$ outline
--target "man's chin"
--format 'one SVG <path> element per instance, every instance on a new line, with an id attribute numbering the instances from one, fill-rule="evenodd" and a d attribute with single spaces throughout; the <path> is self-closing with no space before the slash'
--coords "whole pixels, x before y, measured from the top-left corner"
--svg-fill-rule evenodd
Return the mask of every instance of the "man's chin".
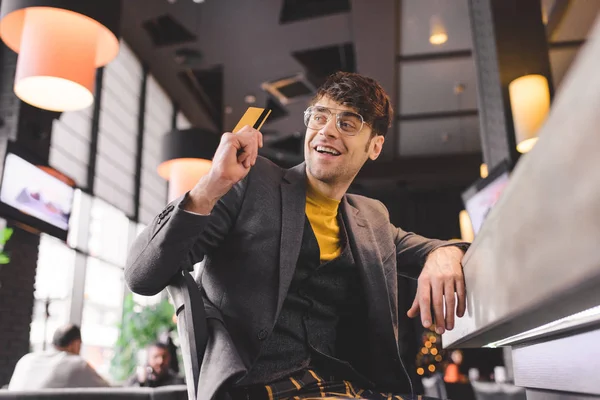
<path id="1" fill-rule="evenodd" d="M 308 170 L 311 175 L 316 179 L 320 181 L 328 183 L 334 180 L 336 175 L 335 172 L 330 169 L 318 166 L 318 167 L 313 166 L 309 166 Z"/>

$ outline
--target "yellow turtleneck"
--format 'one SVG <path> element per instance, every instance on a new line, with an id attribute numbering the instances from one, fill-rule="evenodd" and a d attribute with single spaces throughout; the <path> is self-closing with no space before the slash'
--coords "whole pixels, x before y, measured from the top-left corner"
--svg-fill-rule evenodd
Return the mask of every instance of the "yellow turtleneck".
<path id="1" fill-rule="evenodd" d="M 326 197 L 311 186 L 310 183 L 307 183 L 306 208 L 306 213 L 315 235 L 320 249 L 320 258 L 321 262 L 332 260 L 341 255 L 341 249 L 339 237 L 340 230 L 337 218 L 337 214 L 340 201 Z"/>

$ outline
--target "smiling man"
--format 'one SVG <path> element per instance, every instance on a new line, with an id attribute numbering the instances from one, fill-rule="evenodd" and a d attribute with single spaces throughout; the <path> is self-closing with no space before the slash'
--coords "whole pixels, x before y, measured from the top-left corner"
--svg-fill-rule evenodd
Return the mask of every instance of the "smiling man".
<path id="1" fill-rule="evenodd" d="M 209 339 L 200 376 L 198 398 L 238 400 L 336 398 L 386 399 L 412 392 L 412 385 L 398 348 L 398 312 L 419 315 L 425 328 L 435 321 L 438 332 L 453 328 L 455 314 L 461 317 L 465 309 L 465 292 L 461 263 L 465 244 L 428 239 L 393 226 L 382 202 L 345 193 L 365 162 L 379 157 L 393 115 L 389 98 L 378 83 L 362 75 L 342 72 L 332 75 L 320 89 L 305 113 L 305 162 L 287 171 L 258 156 L 263 135 L 247 126 L 236 134 L 224 133 L 210 171 L 189 193 L 167 206 L 136 240 L 127 262 L 126 279 L 132 291 L 149 296 L 161 291 L 177 272 L 207 257 L 200 276 L 208 318 Z M 398 303 L 397 276 L 418 279 L 418 293 L 412 305 Z"/>

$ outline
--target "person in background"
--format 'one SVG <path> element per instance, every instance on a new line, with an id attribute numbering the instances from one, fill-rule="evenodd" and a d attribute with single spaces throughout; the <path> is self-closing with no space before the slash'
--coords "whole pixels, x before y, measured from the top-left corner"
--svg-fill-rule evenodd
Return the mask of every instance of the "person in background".
<path id="1" fill-rule="evenodd" d="M 162 332 L 159 336 L 159 342 L 163 343 L 167 346 L 170 356 L 170 360 L 169 367 L 175 374 L 179 375 L 180 370 L 177 355 L 177 348 L 175 345 L 171 336 L 173 329 L 166 331 Z"/>
<path id="2" fill-rule="evenodd" d="M 167 345 L 159 342 L 150 345 L 147 349 L 147 362 L 146 366 L 138 367 L 135 374 L 127 381 L 127 386 L 155 387 L 184 384 L 184 380 L 173 372 L 170 367 L 171 356 Z"/>
<path id="3" fill-rule="evenodd" d="M 460 350 L 456 350 L 451 353 L 450 357 L 452 362 L 448 364 L 445 370 L 444 379 L 445 383 L 464 383 L 468 382 L 468 378 L 460 372 L 460 366 L 463 361 L 463 352 Z"/>
<path id="4" fill-rule="evenodd" d="M 103 387 L 110 386 L 80 355 L 82 341 L 79 327 L 71 323 L 56 330 L 53 339 L 53 348 L 46 351 L 30 353 L 25 355 L 18 361 L 7 390 L 16 391 L 33 390 L 49 388 Z"/>

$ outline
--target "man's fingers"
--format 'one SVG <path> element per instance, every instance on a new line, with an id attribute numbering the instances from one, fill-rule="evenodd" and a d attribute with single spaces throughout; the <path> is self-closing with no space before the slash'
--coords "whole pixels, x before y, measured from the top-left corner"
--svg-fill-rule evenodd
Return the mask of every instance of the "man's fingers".
<path id="1" fill-rule="evenodd" d="M 429 328 L 432 323 L 432 317 L 430 309 L 431 299 L 431 287 L 428 281 L 419 282 L 418 290 L 419 306 L 421 317 L 422 324 L 425 328 Z"/>
<path id="2" fill-rule="evenodd" d="M 453 329 L 454 325 L 454 315 L 456 303 L 455 299 L 454 286 L 454 282 L 450 280 L 445 282 L 444 289 L 444 295 L 446 307 L 445 328 L 449 330 Z"/>
<path id="3" fill-rule="evenodd" d="M 259 143 L 262 139 L 261 138 L 260 132 L 248 126 L 241 128 L 236 135 L 240 147 L 238 151 L 238 161 L 244 164 L 245 167 L 248 167 L 254 164 L 258 155 L 258 151 Z M 249 164 L 244 163 L 245 160 L 248 160 Z"/>
<path id="4" fill-rule="evenodd" d="M 464 281 L 463 279 L 459 279 L 455 282 L 456 288 L 456 290 L 458 301 L 457 311 L 456 312 L 458 317 L 463 317 L 465 313 L 466 309 L 466 290 L 465 286 Z"/>
<path id="5" fill-rule="evenodd" d="M 407 316 L 410 318 L 413 318 L 417 316 L 419 312 L 419 298 L 417 293 L 411 307 L 407 312 Z"/>
<path id="6" fill-rule="evenodd" d="M 431 287 L 431 297 L 433 302 L 433 306 L 435 318 L 436 332 L 441 335 L 444 331 L 445 323 L 443 305 L 443 295 L 444 287 L 441 282 L 437 282 L 433 281 Z"/>
<path id="7" fill-rule="evenodd" d="M 244 165 L 245 167 L 245 163 L 248 158 L 249 158 L 249 154 L 247 151 L 239 150 L 238 153 L 237 158 L 238 162 Z"/>

